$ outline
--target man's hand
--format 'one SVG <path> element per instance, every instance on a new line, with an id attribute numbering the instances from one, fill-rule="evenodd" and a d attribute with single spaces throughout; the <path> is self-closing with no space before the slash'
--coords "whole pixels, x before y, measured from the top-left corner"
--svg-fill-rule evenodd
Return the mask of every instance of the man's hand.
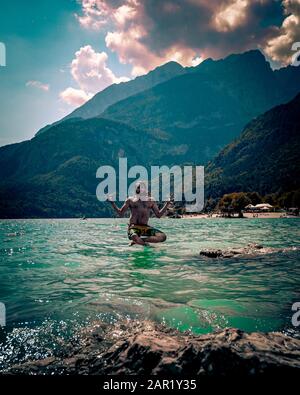
<path id="1" fill-rule="evenodd" d="M 174 201 L 173 198 L 170 198 L 166 201 L 167 207 L 173 206 L 174 205 Z"/>
<path id="2" fill-rule="evenodd" d="M 159 209 L 156 202 L 154 201 L 152 208 L 153 212 L 155 213 L 156 217 L 161 218 L 166 211 L 169 207 L 172 203 L 173 204 L 172 200 L 169 198 L 166 202 L 165 200 L 164 206 L 159 211 Z"/>
<path id="3" fill-rule="evenodd" d="M 119 207 L 117 206 L 112 195 L 108 195 L 107 200 L 109 202 L 110 202 L 115 211 L 121 216 L 123 216 L 129 207 L 130 203 L 129 199 L 127 199 L 121 208 L 117 208 Z"/>
<path id="4" fill-rule="evenodd" d="M 108 195 L 107 200 L 108 202 L 113 203 L 114 203 L 114 200 L 113 195 Z"/>

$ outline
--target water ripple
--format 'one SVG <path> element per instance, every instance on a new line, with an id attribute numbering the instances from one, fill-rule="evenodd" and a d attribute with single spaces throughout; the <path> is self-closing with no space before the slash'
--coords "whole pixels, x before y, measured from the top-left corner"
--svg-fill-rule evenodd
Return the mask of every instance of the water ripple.
<path id="1" fill-rule="evenodd" d="M 189 329 L 199 334 L 227 326 L 237 326 L 246 330 L 278 330 L 293 331 L 291 324 L 291 304 L 300 300 L 299 283 L 300 275 L 299 250 L 251 258 L 238 258 L 222 260 L 210 260 L 199 256 L 199 250 L 205 248 L 217 248 L 240 247 L 252 242 L 272 247 L 300 247 L 299 219 L 197 220 L 152 220 L 153 225 L 166 231 L 168 238 L 166 243 L 150 247 L 129 247 L 126 235 L 126 220 L 116 219 L 99 219 L 83 221 L 74 219 L 70 220 L 0 220 L 0 301 L 6 304 L 7 312 L 8 334 L 26 322 L 26 327 L 38 331 L 38 326 L 47 319 L 52 324 L 76 319 L 77 324 L 86 322 L 87 317 L 104 316 L 116 319 L 125 317 L 153 319 L 183 330 Z"/>

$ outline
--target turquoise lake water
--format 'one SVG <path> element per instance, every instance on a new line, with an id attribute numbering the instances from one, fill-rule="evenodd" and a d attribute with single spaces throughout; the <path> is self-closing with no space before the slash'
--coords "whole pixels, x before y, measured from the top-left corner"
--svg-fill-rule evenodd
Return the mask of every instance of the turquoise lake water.
<path id="1" fill-rule="evenodd" d="M 189 330 L 200 334 L 227 327 L 238 327 L 247 331 L 285 331 L 291 334 L 296 331 L 291 322 L 293 302 L 300 301 L 300 250 L 300 234 L 299 219 L 169 219 L 151 220 L 151 224 L 167 233 L 168 238 L 165 243 L 152 247 L 128 246 L 126 219 L 52 220 L 0 220 L 0 302 L 5 303 L 7 312 L 7 325 L 0 337 L 0 368 L 6 364 L 49 355 L 67 339 L 73 336 L 77 329 L 96 319 L 114 322 L 125 318 L 150 319 L 183 330 Z M 285 252 L 250 258 L 239 258 L 216 260 L 200 257 L 198 252 L 203 248 L 221 248 L 246 246 L 250 241 L 273 247 L 296 247 Z"/>

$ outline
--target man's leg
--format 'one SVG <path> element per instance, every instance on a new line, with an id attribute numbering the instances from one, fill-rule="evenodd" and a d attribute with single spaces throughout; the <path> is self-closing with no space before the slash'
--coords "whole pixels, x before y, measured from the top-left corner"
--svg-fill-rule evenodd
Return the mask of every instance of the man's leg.
<path id="1" fill-rule="evenodd" d="M 143 239 L 136 234 L 132 236 L 131 239 L 132 240 L 131 245 L 137 244 L 142 245 L 147 245 L 146 241 L 147 240 Z"/>
<path id="2" fill-rule="evenodd" d="M 155 234 L 148 237 L 144 239 L 145 242 L 150 243 L 157 243 L 164 242 L 167 238 L 164 232 L 158 231 L 159 232 L 155 232 Z"/>
<path id="3" fill-rule="evenodd" d="M 140 237 L 140 233 L 137 229 L 133 227 L 134 228 L 129 228 L 128 233 L 128 237 L 131 241 L 131 243 L 130 245 L 138 244 L 141 245 L 147 245 L 147 243 L 145 243 L 144 238 L 142 238 Z"/>

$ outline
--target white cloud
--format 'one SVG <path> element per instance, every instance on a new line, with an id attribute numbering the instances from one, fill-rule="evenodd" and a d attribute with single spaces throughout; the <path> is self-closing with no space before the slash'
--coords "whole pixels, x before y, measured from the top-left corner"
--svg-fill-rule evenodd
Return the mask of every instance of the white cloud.
<path id="1" fill-rule="evenodd" d="M 200 64 L 204 59 L 200 57 L 196 57 L 192 59 L 191 65 L 194 67 Z"/>
<path id="2" fill-rule="evenodd" d="M 80 89 L 77 89 L 70 87 L 60 93 L 59 96 L 63 101 L 72 106 L 79 106 L 83 104 L 93 96 L 93 95 L 84 91 Z"/>
<path id="3" fill-rule="evenodd" d="M 97 52 L 89 45 L 82 47 L 75 53 L 75 57 L 71 63 L 71 74 L 75 82 L 76 82 L 80 89 L 68 88 L 60 94 L 60 97 L 69 104 L 74 105 L 81 104 L 90 98 L 96 93 L 104 89 L 112 84 L 128 81 L 128 77 L 117 77 L 107 65 L 108 55 L 104 52 Z"/>
<path id="4" fill-rule="evenodd" d="M 142 27 L 138 26 L 133 26 L 133 27 L 125 31 L 108 32 L 105 39 L 107 47 L 112 51 L 117 53 L 121 63 L 126 64 L 128 63 L 133 65 L 132 74 L 134 76 L 143 74 L 150 69 L 151 69 L 165 62 L 161 58 L 150 51 L 148 49 L 142 42 L 142 37 L 146 36 L 146 33 Z"/>
<path id="5" fill-rule="evenodd" d="M 286 63 L 293 54 L 291 50 L 292 43 L 299 40 L 299 16 L 300 0 L 166 0 L 162 1 L 154 0 L 81 0 L 82 6 L 81 16 L 77 16 L 81 26 L 85 28 L 102 30 L 105 35 L 106 46 L 118 55 L 119 62 L 132 65 L 132 76 L 142 74 L 170 60 L 175 60 L 185 66 L 195 65 L 199 61 L 208 57 L 219 58 L 234 52 L 240 52 L 255 48 L 263 48 L 271 58 L 280 62 Z M 281 27 L 275 25 L 285 10 L 285 19 Z"/>
<path id="6" fill-rule="evenodd" d="M 132 2 L 128 2 L 128 4 L 125 4 L 117 8 L 112 14 L 113 19 L 114 19 L 116 24 L 120 27 L 125 27 L 126 23 L 127 23 L 132 20 L 137 16 L 137 11 L 135 7 L 137 2 L 133 1 Z"/>
<path id="7" fill-rule="evenodd" d="M 201 59 L 193 49 L 185 47 L 179 44 L 176 44 L 167 48 L 158 55 L 150 50 L 142 41 L 143 37 L 146 37 L 146 33 L 143 27 L 135 25 L 125 31 L 108 32 L 105 39 L 107 47 L 118 54 L 119 59 L 121 63 L 126 64 L 128 63 L 133 65 L 132 71 L 132 75 L 135 76 L 141 75 L 147 73 L 148 71 L 169 61 L 175 61 L 185 66 L 195 65 L 200 63 Z"/>
<path id="8" fill-rule="evenodd" d="M 99 92 L 108 86 L 114 83 L 118 83 L 128 81 L 128 77 L 116 77 L 112 70 L 107 65 L 108 55 L 104 52 L 97 52 L 89 45 L 80 48 L 80 50 L 75 53 L 75 57 L 71 64 L 71 73 L 74 79 L 78 84 L 81 89 L 93 93 Z"/>
<path id="9" fill-rule="evenodd" d="M 127 0 L 123 1 L 105 0 L 82 0 L 82 16 L 77 16 L 82 27 L 89 29 L 99 30 L 105 27 L 106 29 L 115 28 L 111 31 L 107 31 L 105 39 L 106 45 L 109 49 L 117 54 L 121 63 L 133 65 L 132 74 L 134 76 L 143 74 L 156 67 L 171 60 L 177 61 L 184 66 L 199 64 L 200 60 L 199 53 L 193 49 L 185 46 L 180 43 L 176 43 L 157 53 L 149 48 L 142 40 L 147 39 L 149 26 L 147 26 L 147 16 L 144 9 L 143 1 L 139 0 Z M 175 12 L 181 9 L 173 5 L 170 2 L 163 5 L 167 12 Z"/>
<path id="10" fill-rule="evenodd" d="M 247 14 L 248 0 L 236 0 L 231 3 L 217 12 L 214 18 L 215 27 L 217 31 L 224 32 L 231 31 L 242 25 L 247 19 Z"/>
<path id="11" fill-rule="evenodd" d="M 269 40 L 264 48 L 265 53 L 273 60 L 286 65 L 291 63 L 292 57 L 294 53 L 292 50 L 292 45 L 296 42 L 300 42 L 300 0 L 284 0 L 283 5 L 285 9 L 285 14 L 287 15 L 283 22 L 281 27 L 276 31 L 277 35 L 273 38 Z"/>
<path id="12" fill-rule="evenodd" d="M 125 26 L 126 22 L 133 19 L 136 15 L 136 8 L 138 4 L 139 0 L 125 0 L 122 5 L 122 1 L 110 0 L 81 0 L 82 8 L 82 15 L 74 14 L 83 28 L 94 30 L 101 30 L 105 26 L 111 21 L 113 21 L 120 26 Z"/>
<path id="13" fill-rule="evenodd" d="M 39 81 L 35 80 L 29 80 L 31 81 L 27 81 L 26 84 L 27 87 L 32 87 L 45 91 L 49 91 L 50 87 L 50 85 L 49 84 L 45 84 Z"/>
<path id="14" fill-rule="evenodd" d="M 94 30 L 98 30 L 102 28 L 107 23 L 107 19 L 110 12 L 110 8 L 105 0 L 81 0 L 82 6 L 82 10 L 83 16 L 75 15 L 79 22 L 82 27 Z"/>

